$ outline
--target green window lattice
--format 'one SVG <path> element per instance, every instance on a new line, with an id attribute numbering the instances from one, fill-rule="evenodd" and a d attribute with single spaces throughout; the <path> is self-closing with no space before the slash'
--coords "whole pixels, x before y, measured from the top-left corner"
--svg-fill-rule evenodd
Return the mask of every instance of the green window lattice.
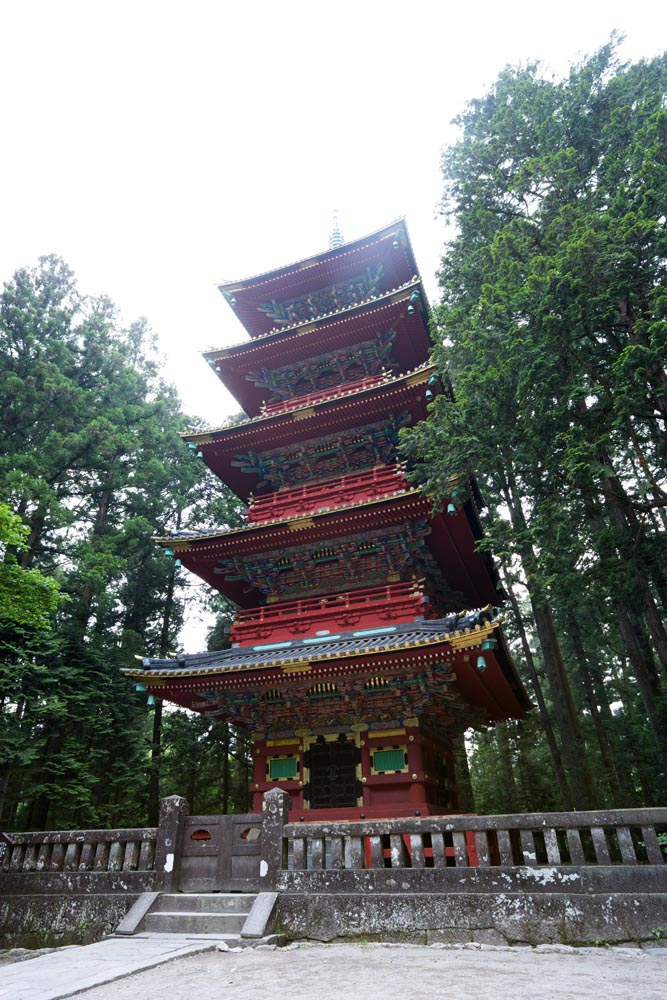
<path id="1" fill-rule="evenodd" d="M 289 757 L 285 758 L 273 758 L 269 760 L 269 776 L 270 780 L 281 779 L 295 779 L 298 773 L 298 762 L 296 757 Z"/>
<path id="2" fill-rule="evenodd" d="M 404 749 L 391 749 L 389 750 L 376 750 L 374 754 L 374 768 L 376 772 L 399 771 L 405 768 Z"/>

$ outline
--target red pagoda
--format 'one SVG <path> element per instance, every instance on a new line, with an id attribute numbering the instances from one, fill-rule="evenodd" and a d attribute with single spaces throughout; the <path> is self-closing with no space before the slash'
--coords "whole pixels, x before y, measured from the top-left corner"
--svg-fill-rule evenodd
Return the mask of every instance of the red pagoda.
<path id="1" fill-rule="evenodd" d="M 431 501 L 409 483 L 396 453 L 400 429 L 426 417 L 428 400 L 445 389 L 429 359 L 428 308 L 405 225 L 401 220 L 365 237 L 288 266 L 219 288 L 251 338 L 240 345 L 205 353 L 205 358 L 248 416 L 234 426 L 183 435 L 215 474 L 248 504 L 246 522 L 241 528 L 157 539 L 185 566 L 238 605 L 228 650 L 146 660 L 128 673 L 152 693 L 184 707 L 246 727 L 253 735 L 255 810 L 265 791 L 279 785 L 291 795 L 293 817 L 339 819 L 457 812 L 458 804 L 453 746 L 464 730 L 523 715 L 530 705 L 514 669 L 492 608 L 502 599 L 491 561 L 475 549 L 480 535 L 474 483 L 462 505 L 455 497 L 434 515 Z"/>

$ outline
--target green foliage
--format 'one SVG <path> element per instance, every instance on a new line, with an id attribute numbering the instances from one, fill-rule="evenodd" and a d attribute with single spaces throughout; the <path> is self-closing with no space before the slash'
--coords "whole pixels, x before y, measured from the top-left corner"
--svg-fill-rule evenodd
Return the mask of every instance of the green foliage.
<path id="1" fill-rule="evenodd" d="M 212 651 L 228 648 L 230 643 L 229 633 L 233 622 L 234 608 L 230 601 L 221 594 L 215 594 L 210 596 L 208 603 L 209 610 L 215 613 L 215 621 L 207 636 L 207 650 Z"/>
<path id="2" fill-rule="evenodd" d="M 469 752 L 471 778 L 476 812 L 483 814 L 501 814 L 532 811 L 553 811 L 559 809 L 561 804 L 557 788 L 554 784 L 550 764 L 549 751 L 538 716 L 534 714 L 520 723 L 510 722 L 505 724 L 505 734 L 500 729 L 470 734 Z"/>
<path id="3" fill-rule="evenodd" d="M 483 515 L 487 543 L 510 569 L 510 586 L 529 601 L 530 634 L 539 672 L 526 678 L 535 693 L 545 681 L 544 726 L 552 722 L 557 736 L 550 755 L 563 754 L 572 799 L 581 807 L 603 801 L 619 806 L 652 801 L 667 791 L 665 768 L 655 766 L 667 750 L 664 691 L 667 680 L 666 472 L 667 374 L 665 367 L 667 235 L 664 210 L 667 199 L 667 56 L 629 66 L 619 65 L 614 39 L 561 80 L 544 79 L 538 66 L 505 69 L 487 96 L 471 102 L 458 120 L 462 136 L 442 157 L 446 185 L 443 210 L 457 229 L 440 267 L 442 300 L 435 314 L 435 360 L 454 388 L 431 403 L 429 421 L 403 434 L 403 447 L 416 479 L 438 500 L 450 497 L 452 481 L 457 481 L 457 505 L 466 499 L 465 485 L 477 474 L 489 507 Z"/>
<path id="4" fill-rule="evenodd" d="M 252 766 L 249 750 L 249 737 L 229 724 L 180 711 L 165 713 L 163 731 L 162 787 L 164 795 L 177 794 L 187 797 L 192 814 L 223 814 L 249 811 L 248 781 Z"/>
<path id="5" fill-rule="evenodd" d="M 23 569 L 19 566 L 14 550 L 21 550 L 27 543 L 28 529 L 17 515 L 5 504 L 0 504 L 0 554 L 4 556 L 0 566 L 0 645 L 3 635 L 7 637 L 18 630 L 27 628 L 42 630 L 50 627 L 52 616 L 58 605 L 59 588 L 57 582 L 36 570 Z"/>
<path id="6" fill-rule="evenodd" d="M 7 828 L 135 825 L 145 821 L 159 784 L 159 754 L 154 754 L 153 717 L 119 672 L 136 655 L 163 655 L 177 646 L 186 593 L 186 578 L 151 541 L 151 535 L 190 527 L 191 519 L 233 521 L 239 506 L 183 445 L 179 437 L 186 424 L 173 389 L 161 380 L 153 335 L 144 321 L 123 327 L 111 302 L 80 295 L 72 272 L 56 257 L 46 257 L 35 268 L 18 270 L 0 298 L 0 406 L 5 433 L 0 443 L 0 493 L 9 503 L 0 507 L 0 706 L 0 825 Z"/>

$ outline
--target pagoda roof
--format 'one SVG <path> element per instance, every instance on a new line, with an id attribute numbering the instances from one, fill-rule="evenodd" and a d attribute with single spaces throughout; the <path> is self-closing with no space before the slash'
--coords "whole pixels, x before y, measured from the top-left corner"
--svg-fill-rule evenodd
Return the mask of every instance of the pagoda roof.
<path id="1" fill-rule="evenodd" d="M 324 397 L 312 402 L 308 396 L 294 401 L 290 408 L 279 412 L 268 411 L 231 426 L 187 432 L 181 435 L 184 440 L 198 446 L 204 461 L 214 474 L 244 500 L 257 491 L 258 477 L 241 471 L 233 462 L 238 454 L 247 450 L 266 451 L 318 438 L 334 431 L 344 431 L 386 419 L 389 413 L 408 411 L 412 424 L 426 417 L 425 384 L 438 372 L 433 364 L 426 364 L 398 376 L 388 374 L 375 384 L 365 387 L 357 385 L 330 390 Z"/>
<path id="2" fill-rule="evenodd" d="M 419 668 L 426 663 L 449 663 L 453 667 L 457 687 L 465 703 L 482 709 L 486 722 L 519 716 L 532 707 L 507 651 L 498 619 L 494 619 L 491 607 L 433 620 L 343 632 L 323 637 L 290 640 L 211 652 L 178 655 L 174 658 L 141 658 L 141 664 L 122 672 L 176 703 L 189 707 L 200 702 L 202 689 L 247 690 L 292 684 L 308 674 L 310 682 L 352 673 L 374 675 L 388 669 L 393 671 Z M 484 661 L 481 671 L 476 664 L 484 642 Z M 210 708 L 219 714 L 214 701 Z"/>
<path id="3" fill-rule="evenodd" d="M 418 490 L 407 485 L 388 496 L 302 515 L 244 525 L 239 528 L 220 531 L 175 534 L 153 540 L 178 555 L 184 566 L 241 607 L 253 607 L 262 602 L 262 595 L 244 579 L 226 580 L 216 569 L 220 560 L 274 552 L 288 553 L 298 545 L 324 543 L 335 547 L 337 538 L 350 535 L 366 537 L 370 531 L 428 519 L 429 531 L 425 541 L 438 566 L 443 567 L 448 585 L 468 600 L 497 602 L 501 599 L 494 567 L 490 559 L 476 550 L 476 540 L 481 536 L 477 516 L 470 501 L 455 516 L 432 513 L 432 501 Z"/>
<path id="4" fill-rule="evenodd" d="M 379 331 L 393 329 L 396 333 L 391 352 L 400 370 L 405 371 L 428 359 L 430 347 L 426 303 L 420 279 L 415 277 L 401 287 L 332 314 L 317 317 L 312 321 L 270 331 L 263 337 L 226 348 L 202 353 L 225 386 L 248 414 L 257 416 L 268 392 L 247 379 L 247 372 L 262 368 L 271 369 L 291 364 L 297 365 L 305 359 L 345 347 L 352 347 L 362 341 L 376 337 Z M 413 297 L 412 313 L 407 312 Z"/>
<path id="5" fill-rule="evenodd" d="M 270 271 L 238 281 L 221 282 L 218 287 L 251 337 L 260 337 L 279 328 L 273 318 L 260 308 L 268 302 L 290 300 L 309 295 L 338 282 L 352 281 L 369 268 L 379 264 L 382 270 L 380 287 L 382 292 L 402 286 L 418 273 L 405 222 L 401 219 L 359 239 Z"/>

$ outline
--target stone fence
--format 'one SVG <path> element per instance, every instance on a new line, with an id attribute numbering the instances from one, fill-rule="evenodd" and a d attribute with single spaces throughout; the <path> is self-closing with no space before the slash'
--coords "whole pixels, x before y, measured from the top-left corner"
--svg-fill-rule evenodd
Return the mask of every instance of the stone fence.
<path id="1" fill-rule="evenodd" d="M 280 897 L 280 920 L 288 937 L 327 940 L 344 937 L 429 943 L 474 941 L 498 944 L 515 943 L 654 943 L 667 938 L 667 866 L 662 848 L 667 830 L 667 809 L 605 811 L 485 816 L 422 817 L 343 823 L 286 823 L 283 829 L 283 862 L 274 882 Z"/>
<path id="2" fill-rule="evenodd" d="M 481 816 L 448 816 L 336 823 L 291 823 L 283 828 L 290 870 L 414 868 L 475 868 L 524 866 L 663 865 L 665 860 L 659 837 L 663 838 L 667 849 L 667 809 L 652 809 Z"/>
<path id="3" fill-rule="evenodd" d="M 174 888 L 175 855 L 179 851 L 186 801 L 174 796 L 162 801 L 158 828 L 30 832 L 0 834 L 0 947 L 39 947 L 89 943 L 111 933 L 143 892 L 170 891 Z"/>
<path id="4" fill-rule="evenodd" d="M 20 832 L 3 835 L 4 850 L 0 850 L 0 896 L 13 894 L 70 893 L 139 893 L 150 890 L 169 891 L 172 887 L 171 873 L 174 865 L 168 862 L 180 848 L 179 837 L 185 800 L 173 797 L 162 800 L 159 827 L 103 830 Z"/>
<path id="5" fill-rule="evenodd" d="M 667 809 L 651 809 L 485 816 L 444 816 L 346 822 L 288 822 L 288 794 L 275 788 L 265 794 L 262 815 L 256 817 L 261 839 L 256 889 L 279 892 L 279 919 L 288 937 L 326 940 L 354 936 L 382 940 L 594 943 L 667 939 Z M 84 943 L 111 931 L 143 892 L 176 892 L 182 887 L 181 863 L 192 821 L 205 823 L 207 817 L 188 818 L 188 803 L 178 796 L 162 800 L 158 828 L 0 834 L 0 944 Z M 211 839 L 203 841 L 201 851 L 227 850 Z"/>
<path id="6" fill-rule="evenodd" d="M 153 872 L 158 828 L 139 828 L 132 829 L 69 831 L 18 833 L 12 835 L 7 850 L 3 871 L 9 875 L 41 873 L 73 873 Z"/>

